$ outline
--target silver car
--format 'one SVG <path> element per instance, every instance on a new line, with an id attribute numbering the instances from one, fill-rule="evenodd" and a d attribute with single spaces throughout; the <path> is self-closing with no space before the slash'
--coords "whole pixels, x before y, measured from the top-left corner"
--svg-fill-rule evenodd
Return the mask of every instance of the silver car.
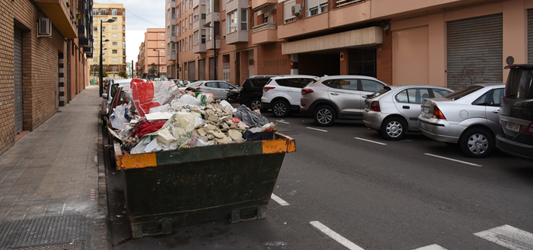
<path id="1" fill-rule="evenodd" d="M 422 133 L 429 138 L 448 143 L 459 144 L 463 153 L 470 157 L 484 157 L 489 156 L 495 145 L 495 136 L 500 129 L 499 124 L 499 112 L 501 101 L 505 88 L 505 84 L 476 84 L 450 94 L 443 98 L 435 99 L 425 99 L 422 105 L 422 111 L 419 117 L 419 127 Z"/>
<path id="2" fill-rule="evenodd" d="M 239 90 L 239 88 L 235 86 L 228 82 L 217 80 L 200 80 L 202 81 L 197 81 L 189 84 L 187 87 L 194 88 L 200 91 L 207 93 L 211 93 L 213 94 L 215 99 L 226 99 L 228 94 L 229 90 Z"/>
<path id="3" fill-rule="evenodd" d="M 363 115 L 363 122 L 369 128 L 380 132 L 386 139 L 393 140 L 398 140 L 404 137 L 407 131 L 418 131 L 418 117 L 420 114 L 422 100 L 429 98 L 442 97 L 454 91 L 444 87 L 428 85 L 407 85 L 405 86 L 394 86 L 388 87 L 371 95 L 369 95 L 365 101 L 365 107 Z"/>
<path id="4" fill-rule="evenodd" d="M 341 75 L 339 76 L 329 76 L 321 77 L 319 81 L 310 84 L 301 90 L 302 96 L 300 102 L 300 110 L 304 115 L 313 117 L 316 125 L 321 126 L 331 126 L 336 119 L 362 119 L 364 107 L 364 101 L 366 96 L 382 89 L 388 85 L 373 77 L 356 75 Z"/>

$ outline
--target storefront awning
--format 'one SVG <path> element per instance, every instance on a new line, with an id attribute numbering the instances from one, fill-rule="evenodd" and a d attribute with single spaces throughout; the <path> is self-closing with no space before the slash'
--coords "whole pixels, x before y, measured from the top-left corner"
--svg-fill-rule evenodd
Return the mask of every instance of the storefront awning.
<path id="1" fill-rule="evenodd" d="M 381 44 L 383 41 L 383 32 L 381 27 L 375 26 L 371 27 L 360 29 L 339 33 L 323 36 L 285 43 L 282 44 L 282 54 L 285 55 L 310 52 L 352 47 Z"/>

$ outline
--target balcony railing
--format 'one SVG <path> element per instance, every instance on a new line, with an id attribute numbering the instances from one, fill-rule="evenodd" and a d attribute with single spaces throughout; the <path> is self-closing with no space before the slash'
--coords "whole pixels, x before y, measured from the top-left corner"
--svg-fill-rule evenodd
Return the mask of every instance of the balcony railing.
<path id="1" fill-rule="evenodd" d="M 277 29 L 277 25 L 274 23 L 264 23 L 256 26 L 252 28 L 253 33 L 259 32 L 265 30 L 273 29 Z"/>

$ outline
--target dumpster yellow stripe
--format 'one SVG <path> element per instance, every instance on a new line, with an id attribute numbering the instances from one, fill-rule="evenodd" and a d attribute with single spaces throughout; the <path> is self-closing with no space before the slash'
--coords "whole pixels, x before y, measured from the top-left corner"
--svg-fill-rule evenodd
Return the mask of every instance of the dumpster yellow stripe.
<path id="1" fill-rule="evenodd" d="M 262 141 L 263 154 L 284 153 L 293 152 L 296 150 L 294 138 L 288 137 L 286 139 L 282 140 L 278 140 Z"/>
<path id="2" fill-rule="evenodd" d="M 156 153 L 148 153 L 144 154 L 140 154 L 126 155 L 118 157 L 117 158 L 117 169 L 125 169 L 123 170 L 129 169 L 142 168 L 149 167 L 153 167 L 157 166 Z"/>

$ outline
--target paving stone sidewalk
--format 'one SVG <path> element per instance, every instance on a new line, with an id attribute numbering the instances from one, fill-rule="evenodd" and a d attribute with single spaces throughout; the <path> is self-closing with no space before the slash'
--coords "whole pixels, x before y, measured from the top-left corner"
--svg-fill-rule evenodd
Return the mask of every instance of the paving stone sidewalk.
<path id="1" fill-rule="evenodd" d="M 79 94 L 68 104 L 44 123 L 17 141 L 14 146 L 0 156 L 0 249 L 110 249 L 106 222 L 107 210 L 105 191 L 105 176 L 101 143 L 102 139 L 98 114 L 102 100 L 98 93 L 99 87 L 94 85 L 88 87 Z"/>

